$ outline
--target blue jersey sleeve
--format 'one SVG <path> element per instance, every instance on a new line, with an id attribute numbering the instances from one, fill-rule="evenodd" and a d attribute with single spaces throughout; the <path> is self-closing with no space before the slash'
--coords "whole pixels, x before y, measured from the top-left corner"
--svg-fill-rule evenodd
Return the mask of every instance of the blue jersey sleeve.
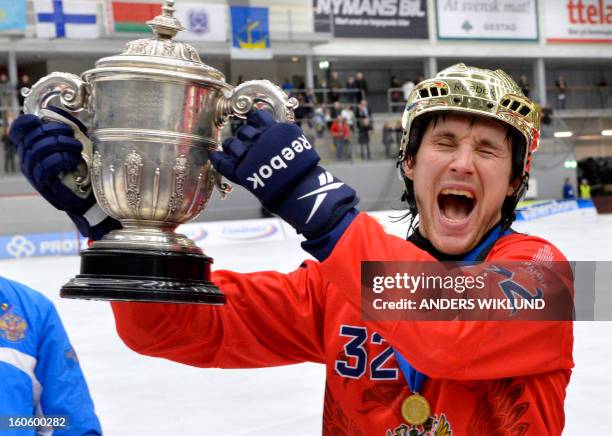
<path id="1" fill-rule="evenodd" d="M 304 250 L 321 262 L 325 260 L 330 254 L 346 230 L 359 213 L 359 212 L 355 207 L 346 212 L 343 216 L 333 228 L 323 234 L 311 239 L 307 238 L 301 245 Z"/>
<path id="2" fill-rule="evenodd" d="M 54 306 L 51 303 L 41 328 L 41 332 L 38 356 L 38 362 L 35 373 L 42 386 L 41 405 L 43 415 L 61 415 L 69 417 L 69 427 L 65 429 L 56 429 L 53 434 L 59 436 L 102 435 L 100 423 L 94 411 L 94 406 L 76 354 L 70 343 L 66 332 Z"/>

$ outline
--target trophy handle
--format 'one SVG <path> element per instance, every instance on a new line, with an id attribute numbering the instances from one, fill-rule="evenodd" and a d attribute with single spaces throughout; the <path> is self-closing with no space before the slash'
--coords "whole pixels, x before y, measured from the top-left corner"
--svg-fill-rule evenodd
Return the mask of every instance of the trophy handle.
<path id="1" fill-rule="evenodd" d="M 70 73 L 53 72 L 37 81 L 31 88 L 21 88 L 21 94 L 25 97 L 24 104 L 24 113 L 37 115 L 46 120 L 55 121 L 70 125 L 75 134 L 75 138 L 83 144 L 82 161 L 73 173 L 60 175 L 61 181 L 75 192 L 85 197 L 91 192 L 91 184 L 89 168 L 93 151 L 91 142 L 74 123 L 58 114 L 45 108 L 56 98 L 59 98 L 59 103 L 70 112 L 90 111 L 90 92 L 89 85 L 78 76 Z"/>
<path id="2" fill-rule="evenodd" d="M 267 80 L 253 80 L 244 82 L 233 89 L 230 95 L 220 99 L 217 108 L 217 115 L 214 123 L 220 128 L 227 123 L 229 116 L 235 116 L 241 118 L 245 118 L 248 112 L 253 109 L 269 109 L 273 114 L 275 119 L 280 122 L 294 122 L 294 110 L 298 107 L 298 103 L 297 99 L 290 97 L 278 86 Z M 231 191 L 232 187 L 230 183 L 223 182 L 221 174 L 214 171 L 213 175 L 214 183 L 223 200 Z"/>
<path id="3" fill-rule="evenodd" d="M 230 96 L 220 100 L 220 106 L 218 110 L 217 120 L 217 125 L 221 126 L 225 124 L 229 116 L 235 116 L 241 118 L 245 118 L 247 113 L 252 109 L 270 109 L 276 120 L 280 122 L 294 122 L 294 110 L 298 105 L 297 99 L 290 97 L 278 86 L 267 80 L 251 80 L 243 83 L 235 87 Z"/>

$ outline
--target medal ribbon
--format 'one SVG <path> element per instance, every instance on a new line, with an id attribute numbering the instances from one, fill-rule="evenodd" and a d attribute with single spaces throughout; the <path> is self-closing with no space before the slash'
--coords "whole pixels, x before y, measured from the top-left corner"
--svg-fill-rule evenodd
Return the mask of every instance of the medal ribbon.
<path id="1" fill-rule="evenodd" d="M 399 367 L 406 381 L 411 392 L 416 393 L 420 392 L 425 381 L 428 377 L 427 375 L 417 370 L 396 350 L 392 348 Z M 501 225 L 491 232 L 484 242 L 480 244 L 463 257 L 462 262 L 474 262 L 478 260 L 482 251 L 489 248 L 501 237 L 511 233 L 510 229 L 500 234 Z"/>
<path id="2" fill-rule="evenodd" d="M 415 369 L 400 353 L 393 349 L 393 351 L 399 367 L 406 381 L 411 392 L 416 393 L 420 392 L 422 388 L 423 384 L 428 377 L 427 375 Z"/>

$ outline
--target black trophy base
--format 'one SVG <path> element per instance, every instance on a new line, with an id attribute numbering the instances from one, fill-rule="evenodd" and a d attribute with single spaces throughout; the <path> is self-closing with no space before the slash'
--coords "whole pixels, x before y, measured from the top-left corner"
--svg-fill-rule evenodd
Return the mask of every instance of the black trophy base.
<path id="1" fill-rule="evenodd" d="M 163 303 L 182 303 L 220 305 L 225 304 L 226 298 L 216 286 L 209 280 L 212 258 L 199 254 L 159 252 L 142 250 L 98 249 L 92 248 L 81 252 L 81 272 L 61 288 L 62 298 L 114 301 L 152 302 Z"/>

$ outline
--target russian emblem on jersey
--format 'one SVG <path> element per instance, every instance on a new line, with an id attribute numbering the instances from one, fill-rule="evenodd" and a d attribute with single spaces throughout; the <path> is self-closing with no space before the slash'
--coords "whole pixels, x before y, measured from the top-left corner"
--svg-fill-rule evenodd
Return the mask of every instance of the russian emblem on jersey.
<path id="1" fill-rule="evenodd" d="M 204 10 L 191 10 L 189 14 L 189 31 L 199 34 L 204 34 L 209 32 L 209 20 L 208 13 Z"/>
<path id="2" fill-rule="evenodd" d="M 0 317 L 0 337 L 12 342 L 18 342 L 24 339 L 27 326 L 26 321 L 21 317 L 8 310 Z M 3 309 L 6 305 L 2 305 Z"/>
<path id="3" fill-rule="evenodd" d="M 418 426 L 407 424 L 402 424 L 392 430 L 390 429 L 386 431 L 386 436 L 413 436 L 411 435 L 420 436 L 452 436 L 453 434 L 451 427 L 444 414 L 439 415 L 441 416 L 432 416 L 424 423 Z"/>

